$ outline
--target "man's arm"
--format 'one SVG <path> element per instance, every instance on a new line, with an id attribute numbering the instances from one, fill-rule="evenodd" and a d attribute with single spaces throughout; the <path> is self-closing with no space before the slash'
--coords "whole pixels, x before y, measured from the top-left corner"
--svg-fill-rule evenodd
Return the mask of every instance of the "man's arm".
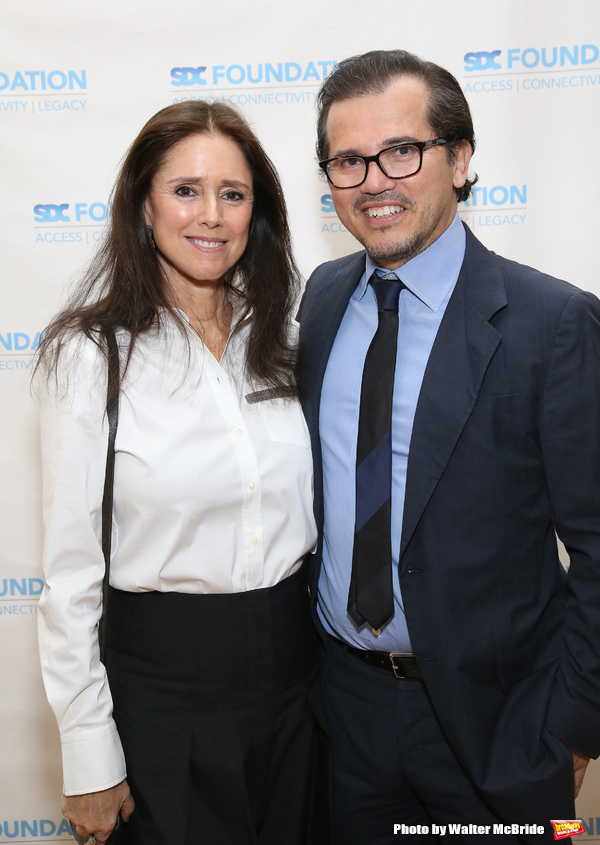
<path id="1" fill-rule="evenodd" d="M 557 674 L 546 720 L 547 729 L 574 751 L 576 779 L 582 781 L 587 757 L 600 755 L 600 573 L 600 302 L 591 294 L 576 290 L 566 302 L 556 329 L 554 346 L 543 385 L 540 407 L 539 430 L 550 505 L 555 528 L 571 557 L 567 580 L 568 597 L 565 609 L 565 652 Z"/>

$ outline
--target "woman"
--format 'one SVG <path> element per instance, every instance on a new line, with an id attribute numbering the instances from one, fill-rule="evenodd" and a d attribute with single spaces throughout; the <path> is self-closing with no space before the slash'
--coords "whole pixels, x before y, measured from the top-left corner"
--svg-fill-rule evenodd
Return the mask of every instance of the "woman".
<path id="1" fill-rule="evenodd" d="M 113 194 L 110 232 L 74 300 L 48 328 L 36 375 L 46 394 L 42 409 L 46 587 L 40 603 L 40 643 L 44 682 L 61 731 L 64 780 L 63 812 L 91 842 L 106 842 L 120 811 L 130 841 L 138 845 L 232 845 L 324 842 L 325 832 L 319 817 L 321 736 L 310 702 L 316 695 L 315 648 L 302 561 L 315 545 L 309 439 L 296 396 L 294 339 L 289 315 L 297 283 L 284 202 L 277 174 L 250 128 L 230 105 L 190 101 L 164 108 L 144 126 L 124 161 Z M 106 666 L 99 659 L 98 638 L 103 570 L 100 515 L 107 446 L 106 396 L 107 357 L 104 331 L 116 331 L 121 363 L 115 473 Z"/>

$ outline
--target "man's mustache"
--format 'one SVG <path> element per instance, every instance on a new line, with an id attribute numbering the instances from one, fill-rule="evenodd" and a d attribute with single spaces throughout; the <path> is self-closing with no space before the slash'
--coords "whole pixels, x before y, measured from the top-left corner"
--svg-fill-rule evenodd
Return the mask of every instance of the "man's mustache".
<path id="1" fill-rule="evenodd" d="M 353 205 L 354 212 L 361 212 L 364 206 L 377 202 L 382 202 L 391 205 L 400 205 L 410 210 L 415 211 L 415 203 L 410 197 L 401 193 L 392 191 L 373 195 L 365 194 L 358 198 Z"/>

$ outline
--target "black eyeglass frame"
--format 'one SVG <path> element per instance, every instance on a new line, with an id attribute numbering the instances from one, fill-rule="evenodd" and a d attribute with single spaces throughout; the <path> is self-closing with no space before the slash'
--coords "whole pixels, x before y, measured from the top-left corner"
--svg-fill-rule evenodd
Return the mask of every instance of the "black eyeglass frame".
<path id="1" fill-rule="evenodd" d="M 319 161 L 319 165 L 324 172 L 329 183 L 334 187 L 339 190 L 358 187 L 367 179 L 369 166 L 370 162 L 375 162 L 379 168 L 387 178 L 396 180 L 409 178 L 417 174 L 420 170 L 422 166 L 424 150 L 431 147 L 447 145 L 451 143 L 446 139 L 441 139 L 437 138 L 423 142 L 417 142 L 413 141 L 400 144 L 396 144 L 381 150 L 377 154 L 370 156 L 366 156 L 359 154 L 341 156 L 337 156 L 323 161 Z M 420 156 L 418 168 L 412 173 L 405 176 L 392 176 L 386 172 L 380 161 L 380 156 L 392 149 L 409 146 L 416 147 L 419 151 Z M 354 185 L 338 186 L 332 181 L 328 171 L 328 167 L 332 162 L 352 158 L 361 159 L 365 165 L 365 174 L 362 180 Z"/>

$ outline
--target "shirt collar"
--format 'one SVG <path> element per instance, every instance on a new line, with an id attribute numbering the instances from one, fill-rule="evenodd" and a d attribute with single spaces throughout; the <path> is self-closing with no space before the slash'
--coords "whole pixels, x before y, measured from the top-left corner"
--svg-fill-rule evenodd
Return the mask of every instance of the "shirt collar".
<path id="1" fill-rule="evenodd" d="M 245 312 L 245 300 L 241 295 L 237 293 L 235 289 L 230 287 L 227 291 L 227 298 L 231 304 L 233 314 L 232 316 L 231 331 L 243 320 L 247 320 L 250 314 Z M 189 325 L 190 321 L 186 311 L 176 306 L 172 309 L 182 319 L 185 324 Z"/>
<path id="2" fill-rule="evenodd" d="M 409 290 L 433 311 L 437 311 L 445 300 L 449 291 L 456 283 L 464 258 L 466 243 L 465 232 L 457 213 L 447 230 L 426 249 L 394 271 Z M 374 271 L 378 266 L 367 253 L 366 260 L 366 270 L 355 292 L 355 298 L 361 300 L 367 291 L 368 281 Z M 385 273 L 390 271 L 380 268 Z"/>

